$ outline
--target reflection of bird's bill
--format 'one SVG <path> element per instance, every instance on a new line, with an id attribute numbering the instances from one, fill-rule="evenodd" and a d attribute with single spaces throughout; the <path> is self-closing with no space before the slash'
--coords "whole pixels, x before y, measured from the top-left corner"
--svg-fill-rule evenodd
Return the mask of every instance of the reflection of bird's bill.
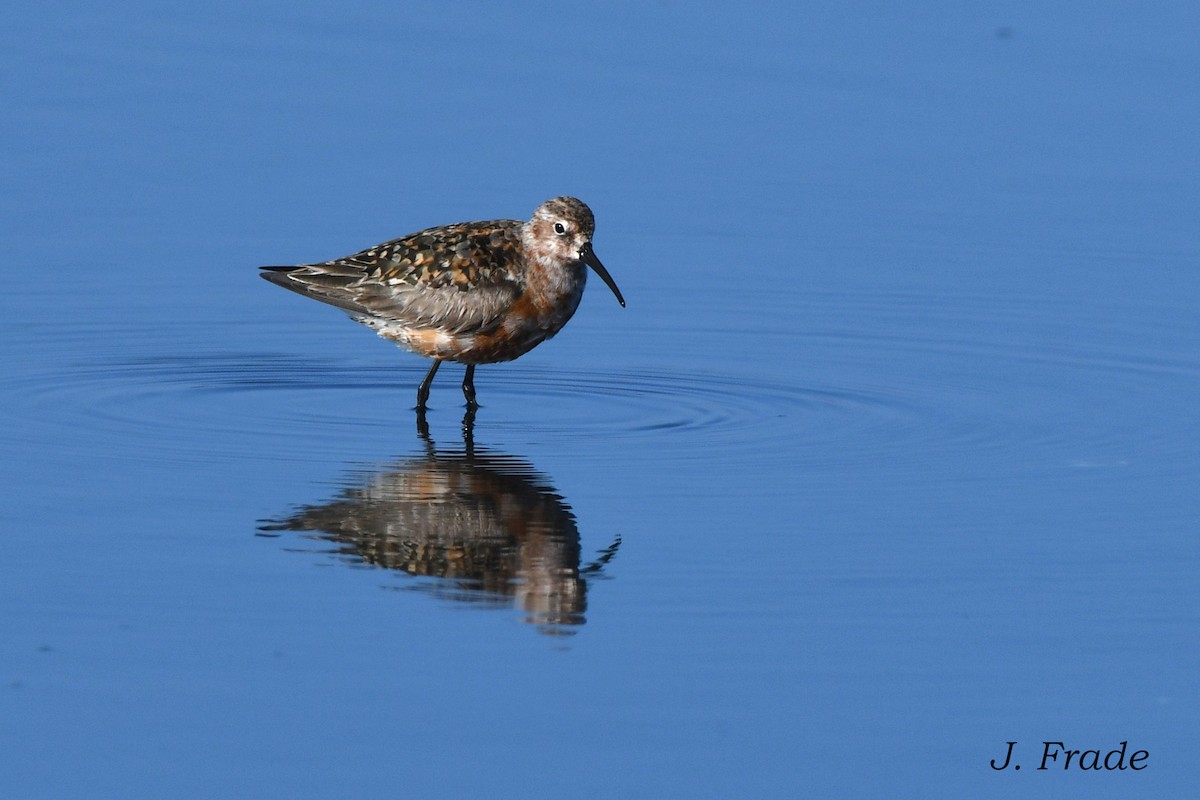
<path id="1" fill-rule="evenodd" d="M 579 254 L 582 261 L 593 269 L 606 284 L 614 294 L 621 306 L 625 307 L 626 303 L 614 280 L 595 254 L 592 247 L 591 243 L 587 242 L 582 247 Z"/>

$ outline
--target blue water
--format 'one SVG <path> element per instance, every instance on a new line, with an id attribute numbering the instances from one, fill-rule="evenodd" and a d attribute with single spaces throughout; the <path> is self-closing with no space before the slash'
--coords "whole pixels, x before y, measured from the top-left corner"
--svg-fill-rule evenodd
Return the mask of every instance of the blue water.
<path id="1" fill-rule="evenodd" d="M 1199 13 L 1192 3 L 847 4 L 542 6 L 477 4 L 123 4 L 119 9 L 71 2 L 8 9 L 0 40 L 0 250 L 6 282 L 0 300 L 0 796 L 17 798 L 266 797 L 1183 797 L 1197 786 L 1200 415 L 1200 175 Z M 259 281 L 255 266 L 330 259 L 423 227 L 470 219 L 522 218 L 559 193 L 580 196 L 597 212 L 596 250 L 630 302 L 623 310 L 597 281 L 562 335 L 515 362 L 478 369 L 479 415 L 464 421 L 457 366 L 441 370 L 424 431 L 410 408 L 426 365 L 338 314 Z M 1076 749 L 1147 749 L 1147 768 L 1099 773 L 1036 769 L 1046 739 Z M 1016 739 L 1021 772 L 988 767 Z"/>

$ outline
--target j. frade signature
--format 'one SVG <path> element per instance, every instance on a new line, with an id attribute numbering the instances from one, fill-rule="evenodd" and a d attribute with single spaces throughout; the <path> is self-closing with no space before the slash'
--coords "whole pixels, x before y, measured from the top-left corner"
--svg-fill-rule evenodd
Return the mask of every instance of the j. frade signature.
<path id="1" fill-rule="evenodd" d="M 1092 771 L 1140 771 L 1148 766 L 1149 751 L 1144 749 L 1135 750 L 1131 755 L 1127 755 L 1129 741 L 1121 741 L 1117 747 L 1105 752 L 1100 749 L 1069 749 L 1063 741 L 1041 741 L 1042 749 L 1038 771 L 1042 771 L 1057 768 L 1067 771 L 1073 770 Z M 1021 769 L 1021 765 L 1013 761 L 1014 753 L 1019 741 L 1009 741 L 1001 764 L 999 759 L 992 759 L 989 764 L 993 770 L 1002 771 L 1011 768 L 1015 771 Z"/>

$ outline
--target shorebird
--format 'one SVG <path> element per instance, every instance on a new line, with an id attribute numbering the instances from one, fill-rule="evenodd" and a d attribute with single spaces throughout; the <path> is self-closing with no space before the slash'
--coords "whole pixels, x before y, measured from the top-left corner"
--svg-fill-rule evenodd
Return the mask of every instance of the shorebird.
<path id="1" fill-rule="evenodd" d="M 417 412 L 424 412 L 433 379 L 443 361 L 455 361 L 467 365 L 462 388 L 469 409 L 478 407 L 473 379 L 476 365 L 513 360 L 556 334 L 579 307 L 586 280 L 585 265 L 592 268 L 612 291 L 623 308 L 626 304 L 614 280 L 593 251 L 594 215 L 585 203 L 572 197 L 558 197 L 540 204 L 529 221 L 501 220 L 460 223 L 423 230 L 338 259 L 312 264 L 262 267 L 262 277 L 275 284 L 336 307 L 398 345 L 434 361 L 417 391 Z"/>

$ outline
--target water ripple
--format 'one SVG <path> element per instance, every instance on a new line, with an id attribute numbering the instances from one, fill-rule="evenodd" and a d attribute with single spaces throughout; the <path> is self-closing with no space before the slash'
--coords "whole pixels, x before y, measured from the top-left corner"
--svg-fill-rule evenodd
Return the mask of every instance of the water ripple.
<path id="1" fill-rule="evenodd" d="M 1139 455 L 1132 444 L 1180 462 L 1190 459 L 1176 430 L 1130 410 L 1172 403 L 1192 395 L 1200 370 L 1184 352 L 1193 339 L 1166 315 L 1150 326 L 1137 314 L 1138 330 L 1122 328 L 1119 314 L 1103 317 L 1106 330 L 1093 334 L 1078 319 L 1067 325 L 1052 306 L 1021 308 L 989 298 L 873 297 L 825 295 L 810 297 L 797 312 L 807 323 L 784 331 L 779 319 L 766 319 L 757 331 L 720 330 L 721 346 L 699 341 L 706 355 L 682 353 L 677 363 L 710 365 L 701 371 L 666 368 L 585 369 L 524 362 L 481 369 L 477 378 L 481 401 L 479 436 L 544 444 L 596 441 L 629 445 L 609 448 L 608 458 L 652 450 L 659 459 L 720 459 L 726 465 L 779 465 L 816 471 L 909 464 L 954 453 L 1011 461 L 1012 466 L 1122 464 Z M 299 458 L 314 445 L 357 458 L 364 440 L 387 439 L 411 447 L 413 396 L 426 362 L 399 354 L 385 359 L 340 361 L 274 353 L 200 351 L 168 342 L 152 354 L 79 358 L 80 332 L 54 352 L 54 336 L 41 336 L 42 352 L 12 349 L 0 412 L 11 419 L 3 436 L 92 449 L 99 440 L 130 457 L 223 460 L 234 458 Z M 429 419 L 454 418 L 463 405 L 452 366 L 434 386 Z M 742 358 L 765 350 L 805 354 L 803 363 L 791 369 L 763 368 L 762 358 Z M 134 343 L 124 352 L 148 351 L 153 337 L 123 330 L 110 336 Z M 1072 422 L 1086 404 L 1102 406 L 1088 409 L 1089 429 Z M 1174 348 L 1148 348 L 1147 342 L 1173 342 Z"/>

